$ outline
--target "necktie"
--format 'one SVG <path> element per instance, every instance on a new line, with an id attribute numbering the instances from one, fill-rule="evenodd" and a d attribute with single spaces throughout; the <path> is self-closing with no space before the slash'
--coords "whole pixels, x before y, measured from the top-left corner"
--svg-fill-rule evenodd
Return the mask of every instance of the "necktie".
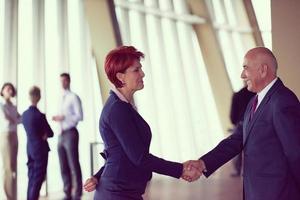
<path id="1" fill-rule="evenodd" d="M 258 102 L 258 95 L 256 95 L 251 107 L 250 120 L 253 118 L 255 112 Z"/>

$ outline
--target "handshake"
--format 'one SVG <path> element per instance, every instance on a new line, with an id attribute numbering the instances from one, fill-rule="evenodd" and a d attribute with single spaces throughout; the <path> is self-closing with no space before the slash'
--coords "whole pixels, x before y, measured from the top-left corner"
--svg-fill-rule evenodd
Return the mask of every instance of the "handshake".
<path id="1" fill-rule="evenodd" d="M 200 159 L 201 160 L 190 160 L 183 163 L 183 170 L 181 178 L 189 182 L 191 182 L 195 181 L 201 177 L 202 173 L 206 171 L 206 167 L 204 161 Z"/>

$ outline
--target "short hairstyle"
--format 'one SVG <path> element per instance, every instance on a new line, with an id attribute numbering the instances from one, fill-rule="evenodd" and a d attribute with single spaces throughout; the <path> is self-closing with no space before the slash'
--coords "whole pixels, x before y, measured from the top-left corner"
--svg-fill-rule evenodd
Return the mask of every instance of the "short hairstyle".
<path id="1" fill-rule="evenodd" d="M 40 98 L 41 97 L 41 93 L 39 87 L 35 86 L 32 86 L 29 91 L 29 95 L 31 99 L 34 98 Z"/>
<path id="2" fill-rule="evenodd" d="M 130 67 L 134 62 L 136 60 L 140 61 L 141 58 L 144 58 L 144 54 L 136 49 L 135 47 L 131 46 L 121 46 L 112 50 L 108 53 L 106 57 L 104 66 L 106 74 L 111 83 L 115 85 L 115 87 L 120 88 L 124 85 L 122 83 L 116 76 L 117 73 L 124 73 L 126 69 Z"/>
<path id="3" fill-rule="evenodd" d="M 3 96 L 3 92 L 4 88 L 8 86 L 9 87 L 11 87 L 12 91 L 12 97 L 15 97 L 17 92 L 15 88 L 12 83 L 8 82 L 4 83 L 1 89 L 1 94 L 0 92 L 1 96 Z"/>
<path id="4" fill-rule="evenodd" d="M 71 80 L 69 73 L 62 73 L 61 72 L 60 77 L 64 77 L 68 79 L 69 83 Z"/>
<path id="5" fill-rule="evenodd" d="M 278 68 L 278 63 L 276 58 L 272 51 L 269 49 L 265 47 L 256 47 L 254 48 L 249 50 L 247 54 L 250 53 L 254 53 L 255 57 L 259 56 L 263 56 L 266 60 L 266 58 L 270 60 L 272 62 L 270 63 L 274 68 L 276 72 Z"/>

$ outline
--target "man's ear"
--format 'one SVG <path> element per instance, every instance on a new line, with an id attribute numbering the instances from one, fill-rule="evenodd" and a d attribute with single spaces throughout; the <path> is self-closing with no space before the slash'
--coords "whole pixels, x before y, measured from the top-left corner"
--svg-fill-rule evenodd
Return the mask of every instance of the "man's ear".
<path id="1" fill-rule="evenodd" d="M 260 69 L 261 77 L 264 78 L 266 77 L 268 73 L 269 67 L 267 64 L 262 64 L 261 71 Z"/>

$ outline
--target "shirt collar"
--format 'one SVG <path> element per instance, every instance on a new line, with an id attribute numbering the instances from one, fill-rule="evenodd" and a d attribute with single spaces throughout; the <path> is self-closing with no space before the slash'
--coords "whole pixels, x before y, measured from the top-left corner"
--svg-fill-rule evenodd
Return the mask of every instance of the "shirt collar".
<path id="1" fill-rule="evenodd" d="M 136 110 L 136 107 L 133 102 L 129 102 L 125 97 L 116 87 L 112 87 L 111 89 L 117 96 L 120 100 L 125 102 L 131 104 L 134 109 Z"/>
<path id="2" fill-rule="evenodd" d="M 128 101 L 124 96 L 117 88 L 113 87 L 112 86 L 112 91 L 117 95 L 119 99 L 127 103 L 130 103 Z"/>
<path id="3" fill-rule="evenodd" d="M 68 95 L 70 93 L 72 92 L 68 89 L 65 90 L 64 88 L 63 92 L 63 96 Z"/>
<path id="4" fill-rule="evenodd" d="M 259 105 L 267 93 L 277 80 L 279 78 L 277 77 L 272 81 L 261 91 L 257 93 L 258 97 L 258 105 Z"/>
<path id="5" fill-rule="evenodd" d="M 37 106 L 31 105 L 28 107 L 31 109 L 38 109 Z"/>

